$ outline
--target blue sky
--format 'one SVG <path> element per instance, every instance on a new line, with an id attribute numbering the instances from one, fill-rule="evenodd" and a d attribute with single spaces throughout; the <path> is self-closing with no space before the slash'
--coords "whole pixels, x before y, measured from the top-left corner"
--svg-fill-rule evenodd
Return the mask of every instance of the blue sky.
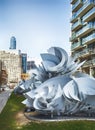
<path id="1" fill-rule="evenodd" d="M 46 52 L 49 47 L 54 46 L 58 46 L 63 48 L 70 52 L 70 45 L 69 41 L 70 33 L 70 23 L 71 11 L 70 0 L 0 0 L 0 50 L 4 50 L 9 48 L 10 44 L 10 38 L 11 36 L 15 36 L 17 40 L 17 48 L 22 50 L 22 52 L 26 52 L 30 57 L 39 57 L 41 52 Z"/>

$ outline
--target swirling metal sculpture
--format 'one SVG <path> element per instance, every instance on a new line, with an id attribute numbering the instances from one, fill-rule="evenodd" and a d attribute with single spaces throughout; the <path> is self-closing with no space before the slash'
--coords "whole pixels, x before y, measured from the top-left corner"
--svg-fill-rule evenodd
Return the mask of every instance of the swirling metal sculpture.
<path id="1" fill-rule="evenodd" d="M 42 54 L 41 55 L 42 61 L 42 65 L 41 65 L 35 69 L 33 70 L 31 79 L 27 81 L 21 83 L 15 90 L 15 92 L 22 91 L 26 99 L 22 103 L 29 107 L 35 108 L 35 110 L 44 113 L 53 113 L 57 115 L 66 114 L 72 114 L 77 113 L 83 111 L 88 112 L 90 111 L 91 112 L 95 111 L 95 79 L 86 74 L 77 71 L 78 68 L 83 65 L 85 61 L 81 63 L 75 62 L 75 59 L 71 58 L 73 57 L 68 57 L 68 56 L 65 50 L 61 48 L 57 47 L 51 47 L 48 51 L 48 53 Z"/>

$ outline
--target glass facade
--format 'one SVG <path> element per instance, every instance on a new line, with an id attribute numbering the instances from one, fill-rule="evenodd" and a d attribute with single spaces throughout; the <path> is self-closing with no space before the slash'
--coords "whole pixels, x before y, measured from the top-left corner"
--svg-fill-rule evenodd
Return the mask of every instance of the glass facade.
<path id="1" fill-rule="evenodd" d="M 22 60 L 22 73 L 26 73 L 27 69 L 27 54 L 23 53 L 21 54 Z"/>
<path id="2" fill-rule="evenodd" d="M 36 68 L 35 61 L 27 61 L 27 70 L 35 69 Z"/>
<path id="3" fill-rule="evenodd" d="M 16 39 L 13 35 L 10 40 L 10 49 L 16 49 Z"/>

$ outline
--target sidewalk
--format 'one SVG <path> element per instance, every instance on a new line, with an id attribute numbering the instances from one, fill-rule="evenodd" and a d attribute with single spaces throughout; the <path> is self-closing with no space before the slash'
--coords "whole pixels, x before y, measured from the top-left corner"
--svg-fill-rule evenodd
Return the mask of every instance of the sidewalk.
<path id="1" fill-rule="evenodd" d="M 1 113 L 8 100 L 8 99 L 11 94 L 12 90 L 7 90 L 0 93 L 0 113 Z"/>

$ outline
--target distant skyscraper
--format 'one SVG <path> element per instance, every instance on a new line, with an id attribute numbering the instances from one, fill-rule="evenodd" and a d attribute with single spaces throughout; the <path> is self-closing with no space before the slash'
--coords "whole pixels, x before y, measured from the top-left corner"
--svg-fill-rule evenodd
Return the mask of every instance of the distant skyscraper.
<path id="1" fill-rule="evenodd" d="M 16 39 L 13 35 L 10 40 L 10 49 L 16 49 Z"/>
<path id="2" fill-rule="evenodd" d="M 27 61 L 27 69 L 28 71 L 32 69 L 36 68 L 35 61 L 29 60 L 31 61 Z"/>
<path id="3" fill-rule="evenodd" d="M 22 72 L 25 73 L 26 73 L 27 69 L 27 54 L 23 53 L 21 53 L 22 61 Z"/>

